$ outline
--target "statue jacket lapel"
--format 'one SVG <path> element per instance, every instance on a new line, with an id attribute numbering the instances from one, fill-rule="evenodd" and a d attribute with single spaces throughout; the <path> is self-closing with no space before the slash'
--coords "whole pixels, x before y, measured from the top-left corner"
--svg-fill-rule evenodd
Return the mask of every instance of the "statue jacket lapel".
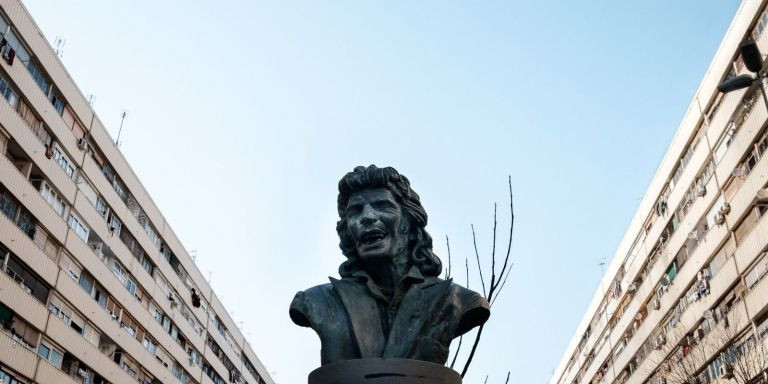
<path id="1" fill-rule="evenodd" d="M 385 343 L 379 311 L 375 300 L 370 294 L 367 287 L 350 279 L 344 279 L 340 280 L 329 278 L 342 303 L 346 310 L 348 316 L 355 340 L 359 349 L 361 358 L 372 357 L 381 357 Z"/>

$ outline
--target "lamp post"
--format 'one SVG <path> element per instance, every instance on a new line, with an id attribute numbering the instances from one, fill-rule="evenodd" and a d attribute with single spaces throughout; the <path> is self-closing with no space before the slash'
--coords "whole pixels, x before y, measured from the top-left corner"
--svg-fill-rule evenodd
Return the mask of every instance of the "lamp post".
<path id="1" fill-rule="evenodd" d="M 763 80 L 767 75 L 761 71 L 763 66 L 763 59 L 755 40 L 749 39 L 742 42 L 739 46 L 739 51 L 743 61 L 747 69 L 755 75 L 745 74 L 741 75 L 725 80 L 718 85 L 717 90 L 723 93 L 728 93 L 740 89 L 746 88 L 756 83 L 759 84 L 762 96 L 766 106 L 768 109 L 768 98 L 764 87 Z"/>

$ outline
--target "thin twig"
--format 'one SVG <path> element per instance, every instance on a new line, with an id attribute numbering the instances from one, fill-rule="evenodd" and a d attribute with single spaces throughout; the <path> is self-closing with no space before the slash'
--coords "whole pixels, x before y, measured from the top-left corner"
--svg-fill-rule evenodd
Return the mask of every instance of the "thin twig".
<path id="1" fill-rule="evenodd" d="M 487 374 L 484 381 L 484 384 L 487 384 L 488 378 L 489 378 Z"/>
<path id="2" fill-rule="evenodd" d="M 488 297 L 486 292 L 482 270 L 480 263 L 479 257 L 479 253 L 477 248 L 476 235 L 473 224 L 471 225 L 473 240 L 475 254 L 481 283 L 484 297 Z"/>
<path id="3" fill-rule="evenodd" d="M 510 373 L 512 372 L 508 371 L 506 379 L 505 384 L 508 384 L 510 379 Z"/>
<path id="4" fill-rule="evenodd" d="M 498 298 L 505 285 L 507 280 L 509 276 L 508 272 L 504 277 L 500 287 L 499 288 L 496 293 L 497 293 L 492 299 L 489 304 L 492 306 Z M 510 267 L 514 265 L 514 263 L 510 263 Z"/>
<path id="5" fill-rule="evenodd" d="M 446 276 L 446 280 L 451 278 L 451 252 L 450 248 L 449 239 L 447 235 L 446 236 L 446 242 L 448 257 L 448 266 Z"/>
<path id="6" fill-rule="evenodd" d="M 462 371 L 461 375 L 462 379 L 464 377 L 473 358 L 477 348 L 480 338 L 481 335 L 484 328 L 484 324 L 478 327 L 478 331 L 473 345 L 464 367 Z"/>
<path id="7" fill-rule="evenodd" d="M 466 288 L 470 290 L 469 277 L 468 260 L 465 256 L 465 261 L 466 279 Z"/>
<path id="8" fill-rule="evenodd" d="M 491 260 L 492 258 L 491 279 L 490 286 L 493 287 L 495 283 L 496 279 L 495 268 L 496 263 L 495 262 L 496 240 L 497 234 L 497 203 L 494 203 L 494 213 L 493 217 L 494 217 L 493 233 L 492 254 Z"/>
<path id="9" fill-rule="evenodd" d="M 454 366 L 460 350 L 462 345 L 463 336 L 464 335 L 460 336 L 459 342 L 453 358 L 451 364 L 450 363 L 450 367 L 452 370 Z"/>

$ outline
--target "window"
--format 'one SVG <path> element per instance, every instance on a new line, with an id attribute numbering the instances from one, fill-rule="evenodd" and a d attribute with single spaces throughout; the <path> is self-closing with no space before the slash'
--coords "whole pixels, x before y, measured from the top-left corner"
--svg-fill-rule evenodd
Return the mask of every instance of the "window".
<path id="1" fill-rule="evenodd" d="M 31 59 L 27 65 L 27 69 L 35 82 L 44 93 L 47 94 L 49 89 L 49 81 L 38 65 L 33 61 Z"/>
<path id="2" fill-rule="evenodd" d="M 56 211 L 59 216 L 63 216 L 66 206 L 62 198 L 58 194 L 57 192 L 50 187 L 47 182 L 42 182 L 41 187 L 41 193 L 43 197 L 50 206 Z"/>
<path id="3" fill-rule="evenodd" d="M 79 237 L 84 241 L 87 241 L 89 233 L 89 228 L 85 226 L 82 220 L 75 216 L 74 213 L 70 213 L 68 223 L 70 227 L 75 233 Z"/>
<path id="4" fill-rule="evenodd" d="M 17 108 L 19 99 L 16 93 L 12 89 L 8 81 L 3 78 L 0 78 L 0 95 L 8 101 L 11 106 L 15 109 Z"/>
<path id="5" fill-rule="evenodd" d="M 68 177 L 73 178 L 75 174 L 75 170 L 71 162 L 59 147 L 58 145 L 55 145 L 53 151 L 53 157 L 60 167 L 68 176 Z"/>
<path id="6" fill-rule="evenodd" d="M 15 221 L 18 210 L 18 205 L 15 200 L 8 191 L 4 190 L 0 190 L 0 209 L 10 220 Z"/>
<path id="7" fill-rule="evenodd" d="M 146 335 L 145 334 L 142 344 L 152 355 L 156 354 L 157 347 L 157 343 L 150 338 Z"/>
<path id="8" fill-rule="evenodd" d="M 114 275 L 115 275 L 122 284 L 126 284 L 126 273 L 124 268 L 115 260 L 113 260 L 112 270 Z"/>
<path id="9" fill-rule="evenodd" d="M 755 285 L 763 278 L 768 271 L 768 258 L 764 251 L 758 259 L 754 264 L 750 271 L 744 277 L 747 288 L 751 289 Z"/>
<path id="10" fill-rule="evenodd" d="M 7 42 L 7 46 L 15 51 L 15 57 L 25 65 L 30 60 L 30 56 L 25 46 L 18 37 L 13 29 L 10 29 L 5 36 Z"/>
<path id="11" fill-rule="evenodd" d="M 735 125 L 732 121 L 723 135 L 719 140 L 715 147 L 714 153 L 715 157 L 715 161 L 719 163 L 725 154 L 730 145 L 733 141 L 736 131 Z"/>
<path id="12" fill-rule="evenodd" d="M 45 344 L 48 342 L 42 342 L 38 349 L 38 354 L 40 357 L 49 361 L 55 366 L 60 367 L 62 360 L 62 353 L 51 347 Z"/>
<path id="13" fill-rule="evenodd" d="M 108 220 L 109 227 L 113 234 L 119 236 L 121 232 L 122 225 L 120 221 L 114 214 L 110 212 Z"/>
<path id="14" fill-rule="evenodd" d="M 77 187 L 92 205 L 96 206 L 97 204 L 98 194 L 95 189 L 89 181 L 82 175 L 78 175 L 77 183 Z"/>
<path id="15" fill-rule="evenodd" d="M 79 284 L 84 290 L 86 292 L 90 295 L 92 295 L 93 290 L 94 286 L 94 280 L 92 276 L 86 272 L 83 272 L 80 276 Z"/>
<path id="16" fill-rule="evenodd" d="M 57 112 L 60 116 L 63 114 L 65 104 L 63 99 L 59 92 L 52 88 L 50 92 L 50 94 L 49 99 Z"/>

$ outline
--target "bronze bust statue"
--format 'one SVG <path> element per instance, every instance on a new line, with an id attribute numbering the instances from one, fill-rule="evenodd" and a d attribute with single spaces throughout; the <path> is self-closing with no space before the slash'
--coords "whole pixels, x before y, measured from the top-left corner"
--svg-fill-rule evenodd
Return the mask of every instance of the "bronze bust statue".
<path id="1" fill-rule="evenodd" d="M 289 314 L 295 324 L 313 329 L 321 339 L 321 365 L 339 361 L 375 357 L 410 359 L 445 364 L 451 340 L 484 323 L 490 315 L 489 304 L 480 294 L 438 277 L 442 270 L 441 260 L 432 252 L 432 239 L 426 231 L 427 215 L 417 194 L 411 189 L 408 179 L 390 167 L 380 168 L 373 165 L 367 167 L 358 166 L 340 180 L 337 204 L 339 219 L 337 227 L 341 250 L 347 260 L 338 268 L 341 279 L 330 278 L 330 282 L 297 293 L 290 306 Z"/>

